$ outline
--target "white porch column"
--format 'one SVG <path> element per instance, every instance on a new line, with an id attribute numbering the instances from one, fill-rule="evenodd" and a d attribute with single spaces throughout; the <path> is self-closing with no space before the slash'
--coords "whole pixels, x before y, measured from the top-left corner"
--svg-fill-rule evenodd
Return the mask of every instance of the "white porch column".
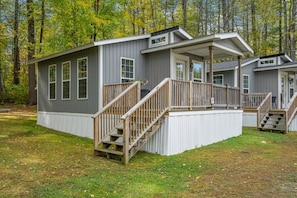
<path id="1" fill-rule="evenodd" d="M 211 85 L 211 99 L 212 101 L 214 96 L 213 83 L 213 46 L 209 46 L 209 51 L 210 59 L 209 68 L 210 66 L 209 79 L 208 81 Z"/>

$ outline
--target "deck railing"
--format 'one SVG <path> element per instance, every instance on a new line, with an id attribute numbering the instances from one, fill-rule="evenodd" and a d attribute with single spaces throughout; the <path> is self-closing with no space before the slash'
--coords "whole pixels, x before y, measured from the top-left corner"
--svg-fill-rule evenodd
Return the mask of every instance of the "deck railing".
<path id="1" fill-rule="evenodd" d="M 97 112 L 94 116 L 94 143 L 95 149 L 101 141 L 117 126 L 119 125 L 121 120 L 121 116 L 125 114 L 130 109 L 140 100 L 140 82 L 134 82 L 130 87 L 126 89 L 106 105 L 101 111 Z M 116 92 L 111 92 L 114 93 Z"/>
<path id="2" fill-rule="evenodd" d="M 253 93 L 249 94 L 242 94 L 243 102 L 242 101 L 243 109 L 252 109 L 256 110 L 260 105 L 262 102 L 266 97 L 268 93 Z"/>
<path id="3" fill-rule="evenodd" d="M 285 115 L 286 124 L 285 133 L 289 132 L 288 131 L 288 128 L 296 113 L 297 109 L 297 94 L 296 92 L 290 100 L 285 110 L 286 114 Z"/>
<path id="4" fill-rule="evenodd" d="M 217 106 L 229 108 L 229 106 L 240 106 L 240 100 L 239 95 L 240 89 L 235 87 L 231 87 L 228 85 L 219 85 L 215 84 L 213 85 L 214 89 L 214 105 Z"/>
<path id="5" fill-rule="evenodd" d="M 121 118 L 123 122 L 124 137 L 124 161 L 126 165 L 129 160 L 130 156 L 129 155 L 129 151 L 148 130 L 162 117 L 164 113 L 166 113 L 170 106 L 170 87 L 171 87 L 170 83 L 170 79 L 165 79 L 138 103 L 125 114 Z"/>
<path id="6" fill-rule="evenodd" d="M 271 110 L 272 106 L 272 93 L 270 92 L 271 93 L 266 93 L 266 95 L 264 99 L 263 99 L 259 105 L 256 110 L 257 110 L 257 126 L 260 127 L 261 122 L 266 114 Z"/>
<path id="7" fill-rule="evenodd" d="M 108 85 L 104 85 L 103 90 L 103 106 L 104 106 L 109 103 L 109 102 L 115 98 L 126 89 L 134 83 L 132 82 L 127 82 L 129 83 L 112 84 Z"/>

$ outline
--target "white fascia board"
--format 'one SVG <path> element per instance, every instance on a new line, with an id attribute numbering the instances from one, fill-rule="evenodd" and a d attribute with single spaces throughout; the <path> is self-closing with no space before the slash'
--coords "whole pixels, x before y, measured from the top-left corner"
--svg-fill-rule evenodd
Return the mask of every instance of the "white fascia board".
<path id="1" fill-rule="evenodd" d="M 118 43 L 123 42 L 131 41 L 135 40 L 146 39 L 150 37 L 152 35 L 148 34 L 144 34 L 146 35 L 143 35 L 127 37 L 112 39 L 105 40 L 99 41 L 94 42 L 77 47 L 60 52 L 56 53 L 46 56 L 36 59 L 29 61 L 29 64 L 36 63 L 43 61 L 61 56 L 79 51 L 93 47 L 103 45 Z"/>
<path id="2" fill-rule="evenodd" d="M 242 67 L 246 66 L 252 63 L 259 61 L 260 58 L 255 58 L 257 59 L 254 59 L 245 63 L 242 64 Z M 238 65 L 234 68 L 237 69 L 238 69 Z"/>
<path id="3" fill-rule="evenodd" d="M 29 64 L 41 62 L 46 60 L 61 56 L 72 53 L 78 51 L 90 48 L 95 46 L 94 43 L 91 43 L 77 47 L 73 48 L 60 52 L 54 53 L 50 55 L 46 56 L 36 59 L 31 60 L 27 63 Z"/>
<path id="4" fill-rule="evenodd" d="M 193 37 L 188 33 L 180 27 L 179 26 L 179 30 L 177 30 L 187 38 L 189 39 L 193 39 Z"/>
<path id="5" fill-rule="evenodd" d="M 263 68 L 256 68 L 252 71 L 261 71 L 274 70 L 279 69 L 277 70 L 286 69 L 293 68 L 297 68 L 297 65 L 291 65 L 289 66 L 272 66 L 268 67 L 270 66 Z"/>
<path id="6" fill-rule="evenodd" d="M 235 54 L 241 56 L 245 55 L 239 51 L 231 49 L 225 46 L 215 43 L 213 43 L 213 46 L 217 48 L 223 49 L 223 50 L 232 53 L 230 54 Z"/>
<path id="7" fill-rule="evenodd" d="M 146 34 L 142 35 L 136 36 L 125 37 L 113 39 L 111 39 L 99 41 L 94 42 L 94 45 L 97 46 L 102 45 L 106 45 L 111 44 L 124 42 L 137 40 L 146 39 L 150 38 L 151 36 L 151 34 Z"/>

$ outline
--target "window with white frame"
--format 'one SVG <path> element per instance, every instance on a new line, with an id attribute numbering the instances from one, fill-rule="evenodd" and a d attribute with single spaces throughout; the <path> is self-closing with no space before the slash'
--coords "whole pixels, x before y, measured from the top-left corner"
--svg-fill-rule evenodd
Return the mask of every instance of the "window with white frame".
<path id="1" fill-rule="evenodd" d="M 184 80 L 184 74 L 185 70 L 184 72 L 185 68 L 185 63 L 186 62 L 182 61 L 177 60 L 176 63 L 176 80 Z"/>
<path id="2" fill-rule="evenodd" d="M 133 81 L 135 77 L 135 61 L 134 59 L 126 58 L 122 57 L 121 60 L 121 82 L 123 83 Z"/>
<path id="3" fill-rule="evenodd" d="M 51 100 L 55 100 L 56 98 L 56 65 L 50 65 L 48 71 L 48 98 Z"/>
<path id="4" fill-rule="evenodd" d="M 77 92 L 78 99 L 87 99 L 88 93 L 87 87 L 88 79 L 88 60 L 86 56 L 85 58 L 81 58 L 77 60 L 77 74 L 78 80 L 77 78 L 78 84 Z"/>
<path id="5" fill-rule="evenodd" d="M 249 93 L 249 81 L 250 83 L 249 75 L 243 75 L 243 93 Z"/>
<path id="6" fill-rule="evenodd" d="M 202 63 L 197 62 L 193 62 L 193 81 L 198 82 L 202 82 L 203 70 Z"/>
<path id="7" fill-rule="evenodd" d="M 223 75 L 214 75 L 213 78 L 213 82 L 214 84 L 218 84 L 223 85 Z"/>
<path id="8" fill-rule="evenodd" d="M 164 34 L 163 34 L 151 37 L 149 40 L 149 48 L 162 45 L 168 44 L 168 33 Z"/>
<path id="9" fill-rule="evenodd" d="M 289 90 L 290 98 L 293 97 L 294 93 L 294 75 L 289 75 Z"/>
<path id="10" fill-rule="evenodd" d="M 65 100 L 70 99 L 70 91 L 71 75 L 70 77 L 71 73 L 71 62 L 69 61 L 65 62 L 63 62 L 62 65 L 62 99 Z"/>

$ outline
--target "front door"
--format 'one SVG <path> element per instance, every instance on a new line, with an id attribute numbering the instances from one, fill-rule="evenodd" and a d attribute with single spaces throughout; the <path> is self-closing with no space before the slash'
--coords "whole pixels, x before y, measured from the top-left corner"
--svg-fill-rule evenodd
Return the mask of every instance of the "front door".
<path id="1" fill-rule="evenodd" d="M 281 76 L 281 107 L 282 109 L 285 108 L 289 100 L 288 87 L 288 75 L 283 73 Z"/>

